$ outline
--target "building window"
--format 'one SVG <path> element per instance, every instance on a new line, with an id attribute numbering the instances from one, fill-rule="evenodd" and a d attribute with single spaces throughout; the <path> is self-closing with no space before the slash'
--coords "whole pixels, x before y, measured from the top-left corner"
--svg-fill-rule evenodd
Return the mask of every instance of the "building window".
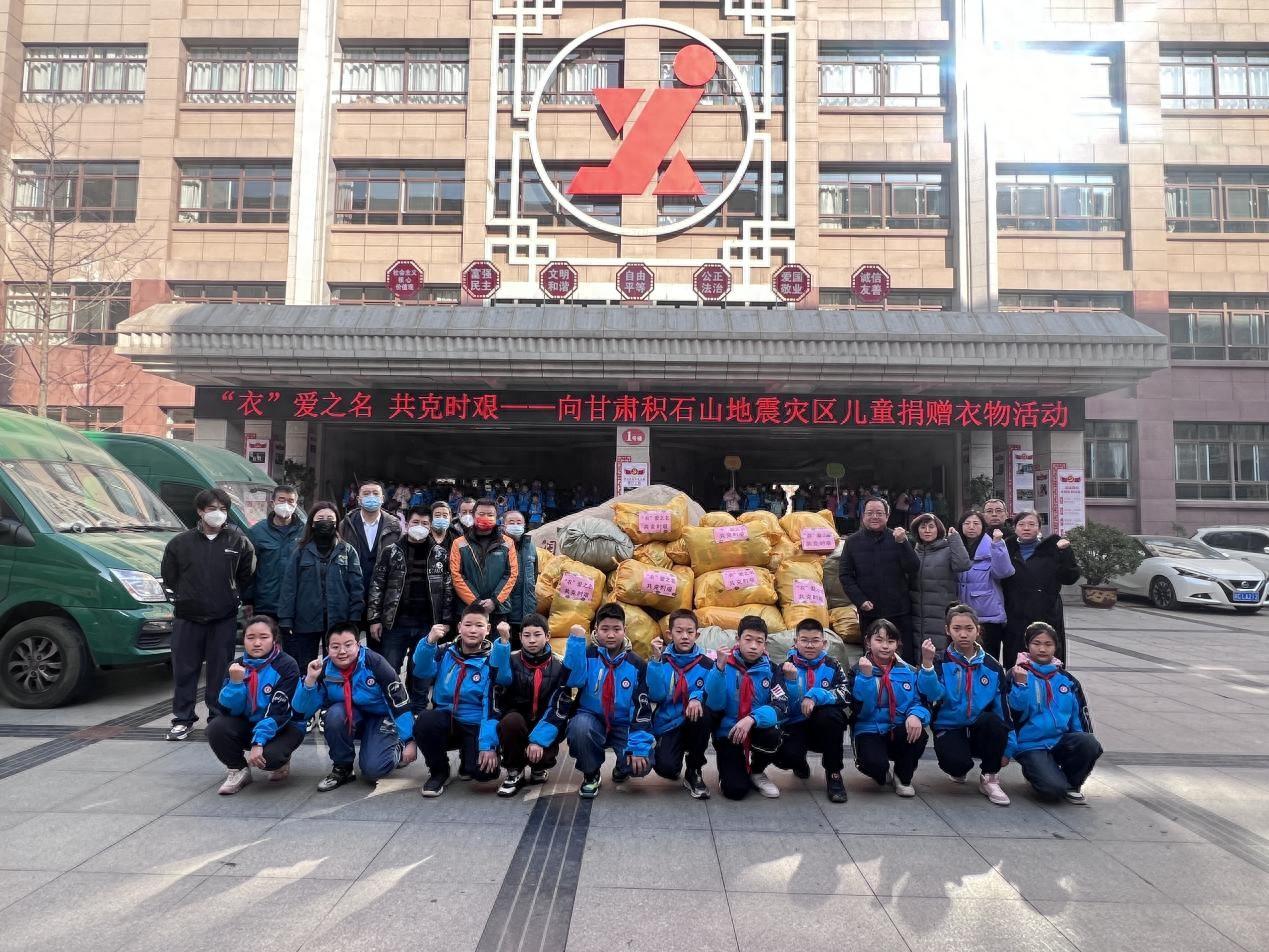
<path id="1" fill-rule="evenodd" d="M 139 164 L 135 162 L 14 162 L 13 214 L 20 219 L 34 221 L 117 223 L 135 222 Z"/>
<path id="2" fill-rule="evenodd" d="M 1090 421 L 1086 423 L 1084 448 L 1085 492 L 1091 498 L 1128 498 L 1132 496 L 1132 449 L 1135 433 L 1135 423 L 1127 421 Z"/>
<path id="3" fill-rule="evenodd" d="M 1261 51 L 1194 50 L 1178 51 L 1163 50 L 1160 59 L 1161 104 L 1164 110 L 1252 110 L 1269 109 L 1269 50 Z"/>
<path id="4" fill-rule="evenodd" d="M 835 107 L 911 109 L 943 107 L 940 54 L 936 53 L 894 50 L 886 51 L 838 49 L 821 47 L 819 61 L 820 107 Z"/>
<path id="5" fill-rule="evenodd" d="M 147 50 L 145 46 L 26 46 L 23 81 L 23 100 L 46 102 L 92 102 L 137 103 L 143 101 Z"/>
<path id="6" fill-rule="evenodd" d="M 340 102 L 350 102 L 460 105 L 466 101 L 468 84 L 468 52 L 465 45 L 390 47 L 345 45 L 343 53 L 341 76 Z"/>
<path id="7" fill-rule="evenodd" d="M 825 229 L 947 229 L 949 220 L 947 193 L 944 174 L 940 172 L 835 171 L 821 169 L 819 188 L 820 228 Z"/>
<path id="8" fill-rule="evenodd" d="M 281 305 L 285 303 L 286 287 L 284 283 L 217 283 L 171 282 L 169 286 L 173 301 L 177 303 L 217 303 Z"/>
<path id="9" fill-rule="evenodd" d="M 696 227 L 739 229 L 743 221 L 761 219 L 763 207 L 763 195 L 761 185 L 761 170 L 752 166 L 745 171 L 736 188 L 714 214 Z M 735 173 L 734 168 L 707 168 L 696 167 L 695 171 L 705 191 L 702 196 L 658 196 L 658 225 L 674 224 L 695 213 L 716 199 Z M 784 168 L 772 164 L 770 190 L 770 217 L 774 220 L 784 219 L 787 214 Z"/>
<path id="10" fill-rule="evenodd" d="M 1269 233 L 1269 173 L 1226 171 L 1215 172 L 1193 171 L 1168 171 L 1165 178 L 1167 227 L 1170 233 Z"/>
<path id="11" fill-rule="evenodd" d="M 47 411 L 47 418 L 81 430 L 104 430 L 122 432 L 123 408 L 118 406 L 92 406 L 88 407 L 68 406 L 48 406 Z M 7 409 L 35 414 L 35 410 L 31 407 L 10 405 Z"/>
<path id="12" fill-rule="evenodd" d="M 751 92 L 756 108 L 763 109 L 763 86 L 765 65 L 762 49 L 754 47 L 732 47 L 724 49 L 736 64 L 746 88 Z M 712 79 L 706 84 L 700 104 L 710 106 L 739 104 L 741 97 L 734 78 L 726 67 L 720 62 Z M 785 57 L 783 43 L 773 42 L 771 78 L 773 105 L 784 105 L 785 81 Z M 683 46 L 676 44 L 672 46 L 663 46 L 660 53 L 660 87 L 665 88 L 685 88 L 673 75 L 673 60 Z"/>
<path id="13" fill-rule="evenodd" d="M 1176 499 L 1269 500 L 1269 424 L 1195 423 L 1176 422 L 1174 426 Z"/>
<path id="14" fill-rule="evenodd" d="M 383 284 L 358 284 L 340 285 L 330 284 L 331 303 L 337 305 L 397 305 L 401 306 L 422 305 L 457 305 L 459 301 L 459 287 L 455 285 L 425 285 L 416 297 L 408 299 L 399 299 L 393 296 Z"/>
<path id="15" fill-rule="evenodd" d="M 622 49 L 618 46 L 588 45 L 573 52 L 550 77 L 541 100 L 544 105 L 590 105 L 594 104 L 593 89 L 601 87 L 617 87 L 622 85 Z M 537 85 L 549 65 L 559 51 L 559 46 L 526 46 L 522 49 L 521 108 L 528 108 Z M 500 48 L 498 79 L 499 105 L 510 105 L 513 88 L 513 43 L 505 40 Z"/>
<path id="16" fill-rule="evenodd" d="M 297 85 L 297 51 L 295 47 L 189 47 L 186 73 L 186 101 L 198 103 L 235 103 L 294 104 Z"/>
<path id="17" fill-rule="evenodd" d="M 1239 360 L 1260 361 L 1269 360 L 1269 298 L 1249 296 L 1173 296 L 1169 299 L 1171 355 L 1174 360 Z"/>
<path id="18" fill-rule="evenodd" d="M 1071 172 L 1033 172 L 1003 171 L 997 175 L 997 221 L 999 230 L 1086 232 L 1122 231 L 1118 177 L 1113 173 Z"/>
<path id="19" fill-rule="evenodd" d="M 166 438 L 185 441 L 193 441 L 195 437 L 195 420 L 193 407 L 164 408 L 166 420 Z"/>
<path id="20" fill-rule="evenodd" d="M 950 310 L 952 305 L 951 293 L 944 291 L 923 291 L 919 290 L 891 291 L 884 302 L 878 305 L 867 302 L 861 303 L 857 302 L 851 289 L 825 289 L 820 290 L 819 305 L 821 309 L 843 310 L 927 311 L 932 312 Z"/>
<path id="21" fill-rule="evenodd" d="M 50 342 L 93 345 L 115 343 L 117 324 L 129 316 L 131 291 L 130 284 L 55 284 L 46 308 L 43 283 L 12 282 L 5 285 L 6 343 L 37 341 L 47 325 Z"/>
<path id="22" fill-rule="evenodd" d="M 336 180 L 335 225 L 439 226 L 462 225 L 464 174 L 462 168 L 446 168 L 431 166 L 398 167 L 344 166 L 337 169 Z"/>
<path id="23" fill-rule="evenodd" d="M 1122 294 L 1019 291 L 999 291 L 997 310 L 1001 312 L 1044 313 L 1079 312 L 1126 312 L 1126 301 Z"/>
<path id="24" fill-rule="evenodd" d="M 535 167 L 523 162 L 520 167 L 520 175 L 517 217 L 536 220 L 538 224 L 547 227 L 578 227 L 580 223 L 555 201 L 542 183 Z M 621 223 L 621 197 L 597 197 L 578 195 L 568 195 L 569 200 L 581 211 L 602 222 L 617 225 Z M 496 169 L 495 215 L 504 218 L 511 217 L 511 182 L 509 165 L 501 162 Z M 577 173 L 579 166 L 551 166 L 549 170 L 557 189 L 566 193 L 567 185 Z"/>
<path id="25" fill-rule="evenodd" d="M 228 163 L 183 163 L 180 167 L 180 201 L 177 222 L 183 224 L 287 224 L 291 183 L 291 162 L 248 164 Z"/>

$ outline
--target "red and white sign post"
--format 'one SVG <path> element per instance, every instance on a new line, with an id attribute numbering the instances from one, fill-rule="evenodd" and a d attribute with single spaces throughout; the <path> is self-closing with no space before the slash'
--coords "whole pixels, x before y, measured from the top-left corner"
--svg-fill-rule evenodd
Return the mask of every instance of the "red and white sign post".
<path id="1" fill-rule="evenodd" d="M 566 300 L 577 291 L 579 284 L 579 274 L 575 267 L 565 261 L 552 261 L 540 270 L 538 280 L 539 286 L 545 296 L 553 300 L 560 301 Z"/>
<path id="2" fill-rule="evenodd" d="M 891 282 L 889 273 L 879 265 L 867 264 L 857 268 L 852 277 L 852 292 L 856 303 L 879 305 L 884 303 L 891 291 Z"/>
<path id="3" fill-rule="evenodd" d="M 500 272 L 492 262 L 485 260 L 477 260 L 468 264 L 461 274 L 461 285 L 464 292 L 468 297 L 477 300 L 486 300 L 493 297 L 499 288 L 501 283 Z"/>
<path id="4" fill-rule="evenodd" d="M 724 300 L 732 290 L 732 280 L 729 270 L 720 263 L 707 263 L 697 268 L 693 275 L 692 282 L 693 289 L 700 300 L 708 302 L 716 302 Z"/>
<path id="5" fill-rule="evenodd" d="M 650 268 L 641 262 L 632 262 L 623 265 L 616 273 L 616 287 L 619 294 L 624 300 L 644 301 L 650 297 L 655 286 L 655 279 L 654 274 Z"/>
<path id="6" fill-rule="evenodd" d="M 390 293 L 397 299 L 411 299 L 417 297 L 423 288 L 424 280 L 424 272 L 413 260 L 401 259 L 395 262 L 387 270 L 385 274 L 385 284 Z"/>
<path id="7" fill-rule="evenodd" d="M 801 264 L 792 263 L 779 268 L 772 276 L 772 288 L 777 297 L 786 302 L 795 303 L 802 301 L 810 294 L 812 287 L 811 273 Z"/>

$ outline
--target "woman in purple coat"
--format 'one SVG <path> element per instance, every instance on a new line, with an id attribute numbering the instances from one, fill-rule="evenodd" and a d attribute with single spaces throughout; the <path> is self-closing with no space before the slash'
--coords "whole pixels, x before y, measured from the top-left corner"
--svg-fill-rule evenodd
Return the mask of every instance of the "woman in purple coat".
<path id="1" fill-rule="evenodd" d="M 968 570 L 960 573 L 958 588 L 961 601 L 974 609 L 980 619 L 981 641 L 985 654 L 999 660 L 1003 644 L 1006 615 L 1001 581 L 1013 575 L 1015 571 L 1003 535 L 999 529 L 993 531 L 990 537 L 985 536 L 984 521 L 981 512 L 973 510 L 960 517 L 960 531 L 973 564 Z"/>

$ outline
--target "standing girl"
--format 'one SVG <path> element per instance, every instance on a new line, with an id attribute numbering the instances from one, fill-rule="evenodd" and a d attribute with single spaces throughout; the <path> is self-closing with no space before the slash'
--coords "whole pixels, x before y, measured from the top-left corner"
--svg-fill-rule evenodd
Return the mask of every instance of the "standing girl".
<path id="1" fill-rule="evenodd" d="M 333 502 L 319 501 L 313 507 L 295 552 L 287 566 L 279 599 L 279 620 L 288 652 L 302 668 L 318 655 L 323 637 L 333 623 L 362 619 L 365 596 L 361 565 L 356 551 L 352 545 L 337 538 L 338 514 Z"/>
<path id="2" fill-rule="evenodd" d="M 891 784 L 899 796 L 907 798 L 916 796 L 911 780 L 928 740 L 925 728 L 930 722 L 930 713 L 921 701 L 917 687 L 917 671 L 897 656 L 900 639 L 899 629 L 890 620 L 878 619 L 869 626 L 865 640 L 866 653 L 851 673 L 850 691 L 854 711 L 852 737 L 857 769 L 881 786 Z"/>
<path id="3" fill-rule="evenodd" d="M 982 647 L 987 655 L 999 660 L 1004 638 L 1006 615 L 1002 582 L 1015 573 L 1002 530 L 996 529 L 987 534 L 982 514 L 974 509 L 961 517 L 960 524 L 965 546 L 971 560 L 971 567 L 959 574 L 958 589 L 960 601 L 974 610 L 980 622 Z"/>
<path id="4" fill-rule="evenodd" d="M 926 513 L 917 516 L 912 523 L 911 532 L 915 537 L 914 548 L 920 563 L 918 571 L 910 576 L 910 593 L 913 629 L 912 645 L 918 645 L 925 639 L 931 639 L 938 650 L 946 647 L 948 640 L 945 631 L 945 616 L 948 606 L 957 601 L 959 574 L 971 567 L 971 560 L 956 530 L 947 531 L 938 516 Z"/>

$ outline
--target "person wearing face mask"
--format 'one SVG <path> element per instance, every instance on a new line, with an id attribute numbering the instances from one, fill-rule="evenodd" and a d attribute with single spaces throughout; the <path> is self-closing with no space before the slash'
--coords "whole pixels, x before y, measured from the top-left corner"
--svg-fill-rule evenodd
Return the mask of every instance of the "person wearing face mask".
<path id="1" fill-rule="evenodd" d="M 363 569 L 356 549 L 337 536 L 338 516 L 334 502 L 318 501 L 314 506 L 296 550 L 288 563 L 279 599 L 280 625 L 284 633 L 285 649 L 302 668 L 318 656 L 324 635 L 333 623 L 362 617 L 364 606 Z"/>
<path id="2" fill-rule="evenodd" d="M 252 584 L 244 594 L 244 607 L 248 616 L 256 614 L 269 616 L 276 621 L 278 617 L 278 600 L 286 566 L 295 549 L 304 526 L 303 518 L 297 518 L 297 492 L 294 486 L 278 485 L 272 491 L 270 516 L 257 522 L 249 529 L 247 534 L 256 551 L 256 572 Z"/>
<path id="3" fill-rule="evenodd" d="M 508 620 L 518 644 L 520 628 L 526 615 L 536 610 L 536 591 L 537 569 L 536 546 L 527 533 L 526 521 L 523 512 L 512 510 L 504 516 L 503 531 L 515 544 L 519 567 L 519 575 L 508 605 Z"/>
<path id="4" fill-rule="evenodd" d="M 1008 553 L 1015 570 L 1013 575 L 1003 580 L 1006 616 L 1002 664 L 1009 669 L 1015 665 L 1017 654 L 1024 649 L 1026 629 L 1034 622 L 1044 622 L 1052 627 L 1056 640 L 1056 658 L 1065 662 L 1065 637 L 1061 599 L 1061 586 L 1075 584 L 1082 573 L 1067 539 L 1052 535 L 1043 537 L 1038 514 L 1033 511 L 1024 511 L 1015 516 L 1014 536 L 1007 538 Z"/>
<path id="5" fill-rule="evenodd" d="M 363 609 L 368 604 L 370 587 L 375 566 L 382 552 L 402 536 L 401 522 L 394 516 L 388 516 L 383 511 L 385 496 L 383 484 L 375 480 L 365 480 L 358 486 L 358 508 L 348 513 L 338 527 L 338 537 L 355 549 L 361 566 L 363 588 L 361 602 Z M 346 616 L 345 620 L 365 622 L 364 616 Z"/>
<path id="6" fill-rule="evenodd" d="M 460 610 L 477 603 L 487 612 L 494 628 L 500 622 L 509 620 L 511 597 L 517 586 L 520 574 L 517 542 L 498 529 L 496 504 L 486 496 L 474 505 L 473 524 L 454 543 L 450 550 L 450 570 Z"/>
<path id="7" fill-rule="evenodd" d="M 459 523 L 457 535 L 461 535 L 475 524 L 475 517 L 474 512 L 476 504 L 476 500 L 471 497 L 465 497 L 461 499 L 458 508 L 458 523 Z"/>
<path id="8" fill-rule="evenodd" d="M 447 560 L 449 550 L 454 540 L 459 533 L 452 517 L 451 507 L 444 501 L 436 501 L 430 505 L 429 510 L 431 518 L 430 530 L 432 539 L 445 549 Z"/>
<path id="9" fill-rule="evenodd" d="M 172 604 L 174 617 L 171 639 L 171 663 L 174 683 L 171 727 L 167 738 L 176 742 L 187 738 L 197 718 L 195 710 L 199 672 L 206 664 L 206 696 L 209 721 L 222 712 L 217 699 L 235 650 L 240 594 L 250 587 L 255 571 L 255 549 L 245 534 L 227 521 L 231 501 L 227 493 L 218 488 L 204 490 L 195 497 L 194 504 L 199 517 L 196 527 L 174 536 L 165 547 L 161 564 L 161 580 Z"/>

